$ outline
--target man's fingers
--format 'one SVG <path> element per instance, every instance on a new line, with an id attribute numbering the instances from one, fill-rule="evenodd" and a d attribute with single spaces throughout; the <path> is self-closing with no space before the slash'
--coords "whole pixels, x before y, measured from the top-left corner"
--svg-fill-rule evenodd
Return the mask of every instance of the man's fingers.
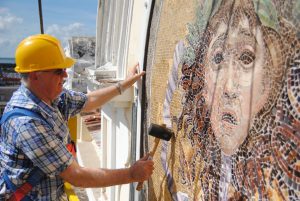
<path id="1" fill-rule="evenodd" d="M 137 74 L 140 74 L 139 63 L 137 62 L 136 64 L 130 67 L 128 71 L 128 76 L 130 76 L 128 77 L 133 76 Z"/>

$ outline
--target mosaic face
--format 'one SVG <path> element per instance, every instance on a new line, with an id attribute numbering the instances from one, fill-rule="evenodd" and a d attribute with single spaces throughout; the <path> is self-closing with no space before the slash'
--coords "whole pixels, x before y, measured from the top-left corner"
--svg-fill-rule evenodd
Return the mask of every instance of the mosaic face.
<path id="1" fill-rule="evenodd" d="M 207 58 L 204 65 L 206 70 L 205 74 L 208 94 L 206 98 L 207 103 L 211 105 L 211 118 L 212 128 L 221 147 L 222 151 L 226 154 L 230 155 L 234 153 L 247 136 L 250 124 L 252 124 L 251 119 L 261 108 L 265 104 L 269 94 L 270 76 L 266 71 L 266 65 L 267 53 L 260 28 L 251 28 L 248 19 L 245 17 L 241 19 L 236 27 L 232 27 L 222 22 L 213 36 L 207 52 Z"/>

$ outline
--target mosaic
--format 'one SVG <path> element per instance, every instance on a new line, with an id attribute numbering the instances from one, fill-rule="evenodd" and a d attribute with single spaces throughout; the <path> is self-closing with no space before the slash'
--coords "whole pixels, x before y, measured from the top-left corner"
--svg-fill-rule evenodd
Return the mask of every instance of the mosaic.
<path id="1" fill-rule="evenodd" d="M 175 131 L 176 135 L 171 142 L 163 142 L 157 161 L 162 165 L 161 179 L 158 183 L 153 179 L 153 191 L 149 190 L 151 200 L 300 200 L 300 55 L 300 1 L 292 0 L 287 1 L 273 0 L 218 0 L 214 1 L 197 1 L 196 18 L 187 27 L 187 35 L 176 43 L 162 108 L 161 121 Z M 166 187 L 156 187 L 159 182 Z M 176 100 L 180 99 L 180 106 L 176 105 Z M 151 87 L 156 83 L 153 79 Z"/>

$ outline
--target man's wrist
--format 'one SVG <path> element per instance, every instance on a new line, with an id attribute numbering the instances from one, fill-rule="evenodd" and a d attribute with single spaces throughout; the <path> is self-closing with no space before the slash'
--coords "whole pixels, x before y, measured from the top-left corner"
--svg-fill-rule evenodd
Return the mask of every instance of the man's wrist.
<path id="1" fill-rule="evenodd" d="M 125 91 L 121 83 L 119 82 L 118 81 L 115 85 L 120 95 Z"/>

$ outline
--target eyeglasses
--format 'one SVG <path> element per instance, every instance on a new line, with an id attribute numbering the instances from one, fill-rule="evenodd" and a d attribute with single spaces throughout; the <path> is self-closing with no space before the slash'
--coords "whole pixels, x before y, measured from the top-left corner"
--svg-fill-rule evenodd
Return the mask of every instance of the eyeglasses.
<path id="1" fill-rule="evenodd" d="M 42 71 L 43 72 L 51 72 L 56 75 L 63 75 L 66 71 L 66 69 L 56 69 L 56 70 Z"/>

